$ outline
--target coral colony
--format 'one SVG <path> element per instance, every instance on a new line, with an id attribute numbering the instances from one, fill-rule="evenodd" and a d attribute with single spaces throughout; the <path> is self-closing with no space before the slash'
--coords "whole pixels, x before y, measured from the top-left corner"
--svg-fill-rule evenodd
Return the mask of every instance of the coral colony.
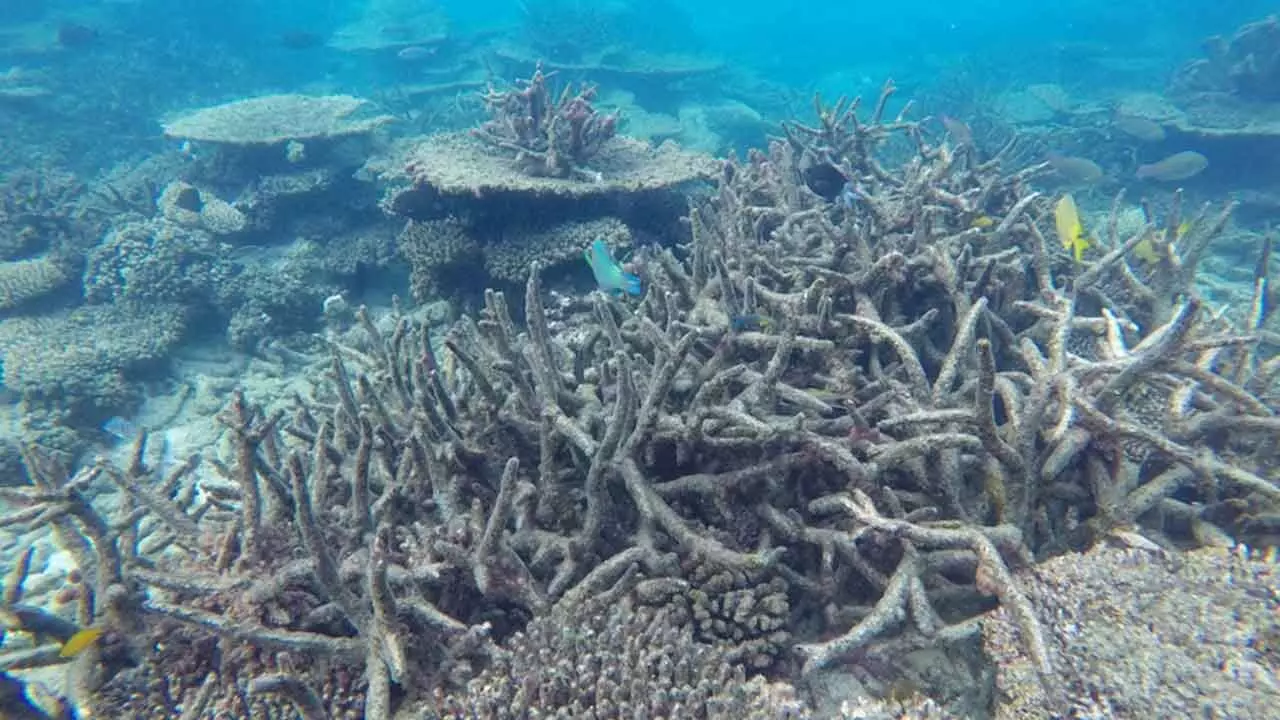
<path id="1" fill-rule="evenodd" d="M 589 176 L 588 164 L 601 146 L 615 135 L 618 115 L 598 113 L 592 104 L 596 89 L 586 85 L 576 93 L 567 84 L 557 97 L 548 86 L 549 77 L 539 64 L 533 76 L 518 89 L 499 91 L 491 87 L 483 99 L 492 118 L 473 131 L 476 137 L 495 147 L 515 154 L 514 161 L 522 171 L 535 176 L 556 177 Z"/>
<path id="2" fill-rule="evenodd" d="M 888 116 L 891 83 L 874 104 L 816 102 L 814 123 L 789 122 L 769 146 L 711 166 L 715 185 L 683 210 L 685 243 L 640 251 L 636 280 L 611 259 L 628 232 L 617 219 L 565 217 L 575 240 L 520 258 L 471 247 L 464 213 L 444 220 L 422 214 L 435 203 L 520 202 L 564 209 L 563 198 L 641 199 L 711 174 L 706 160 L 631 146 L 591 104 L 591 91 L 552 93 L 541 67 L 526 84 L 484 95 L 492 117 L 470 135 L 424 140 L 396 165 L 384 207 L 409 219 L 401 241 L 427 296 L 437 287 L 440 254 L 490 253 L 495 270 L 522 282 L 523 294 L 488 289 L 480 307 L 439 332 L 398 306 L 385 318 L 361 307 L 353 332 L 333 337 L 321 390 L 270 411 L 237 390 L 220 414 L 228 452 L 150 464 L 142 431 L 128 467 L 99 462 L 71 473 L 52 456 L 28 450 L 29 487 L 4 488 L 6 526 L 48 525 L 77 565 L 64 599 L 75 621 L 51 643 L 3 655 L 4 669 L 66 664 L 66 691 L 22 717 L 53 717 L 70 705 L 116 718 L 802 718 L 813 712 L 797 689 L 835 670 L 853 673 L 877 696 L 843 708 L 844 717 L 939 717 L 966 697 L 962 679 L 896 682 L 912 652 L 932 651 L 957 666 L 998 658 L 984 685 L 1022 717 L 1070 717 L 1126 692 L 1079 649 L 1085 591 L 1108 597 L 1108 586 L 1069 563 L 1034 566 L 1037 559 L 1102 543 L 1105 562 L 1157 568 L 1181 547 L 1246 545 L 1266 536 L 1280 506 L 1276 477 L 1280 363 L 1267 325 L 1275 299 L 1263 259 L 1251 310 L 1239 316 L 1214 312 L 1195 293 L 1197 266 L 1233 208 L 1179 209 L 1127 229 L 1116 216 L 1084 246 L 1053 236 L 1055 198 L 1029 186 L 1050 164 L 1009 168 L 1007 151 L 988 159 L 930 136 L 908 111 Z M 567 296 L 544 291 L 543 267 L 581 260 L 590 246 L 613 265 L 593 267 L 603 289 Z M 1244 552 L 1186 565 L 1233 578 L 1241 593 L 1264 584 L 1265 564 Z M 521 176 L 483 193 L 462 158 L 495 158 Z M 1275 703 L 1243 666 L 1221 690 L 1243 703 Z M 1191 716 L 1204 698 L 1164 698 L 1147 717 Z M 23 606 L 28 569 L 19 563 L 3 587 L 6 608 Z M 24 626 L 53 625 L 51 610 L 27 608 Z M 108 504 L 92 488 L 104 483 L 120 490 Z"/>

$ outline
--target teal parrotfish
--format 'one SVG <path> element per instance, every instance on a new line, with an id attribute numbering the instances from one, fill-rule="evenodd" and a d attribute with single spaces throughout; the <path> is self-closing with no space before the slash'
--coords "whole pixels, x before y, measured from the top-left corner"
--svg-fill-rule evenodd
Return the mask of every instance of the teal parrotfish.
<path id="1" fill-rule="evenodd" d="M 731 316 L 729 322 L 730 328 L 735 332 L 743 332 L 768 331 L 772 325 L 772 321 L 768 318 L 759 314 L 753 313 L 748 313 Z"/>
<path id="2" fill-rule="evenodd" d="M 626 272 L 614 258 L 607 244 L 602 239 L 596 239 L 584 253 L 584 257 L 589 266 L 600 289 L 611 294 L 625 293 L 637 296 L 642 294 L 641 280 L 636 276 Z"/>

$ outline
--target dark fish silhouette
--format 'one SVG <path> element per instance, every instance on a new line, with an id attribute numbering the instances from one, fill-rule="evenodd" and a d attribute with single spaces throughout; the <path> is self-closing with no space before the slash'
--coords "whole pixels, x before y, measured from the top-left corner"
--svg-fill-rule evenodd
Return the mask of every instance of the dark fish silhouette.
<path id="1" fill-rule="evenodd" d="M 286 31 L 280 34 L 279 38 L 279 42 L 282 47 L 291 50 L 307 50 L 319 47 L 325 44 L 325 38 L 317 33 L 305 30 L 296 29 Z"/>
<path id="2" fill-rule="evenodd" d="M 806 186 L 816 194 L 828 201 L 834 201 L 841 193 L 847 182 L 847 178 L 833 165 L 827 162 L 819 162 L 806 167 L 801 173 Z"/>
<path id="3" fill-rule="evenodd" d="M 65 20 L 58 25 L 56 36 L 58 44 L 65 48 L 81 48 L 94 44 L 100 37 L 99 31 L 90 26 Z"/>

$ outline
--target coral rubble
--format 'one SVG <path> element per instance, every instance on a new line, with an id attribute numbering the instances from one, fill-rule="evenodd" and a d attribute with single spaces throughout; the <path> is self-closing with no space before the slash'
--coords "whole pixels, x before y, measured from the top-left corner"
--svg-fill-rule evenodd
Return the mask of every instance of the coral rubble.
<path id="1" fill-rule="evenodd" d="M 890 703 L 905 647 L 963 656 L 982 646 L 990 609 L 1008 629 L 986 633 L 987 650 L 1021 667 L 1050 717 L 1123 693 L 1081 681 L 1042 602 L 1055 583 L 1032 563 L 1121 536 L 1163 549 L 1249 541 L 1280 509 L 1275 473 L 1279 365 L 1265 299 L 1243 318 L 1213 312 L 1194 292 L 1195 269 L 1230 212 L 1203 210 L 1184 234 L 1177 202 L 1163 221 L 1122 236 L 1114 217 L 1097 250 L 1077 260 L 1042 235 L 1050 201 L 1027 185 L 1039 167 L 1016 171 L 927 139 L 912 119 L 885 117 L 891 85 L 864 116 L 858 103 L 818 104 L 815 124 L 787 123 L 782 140 L 722 166 L 717 191 L 693 204 L 687 245 L 646 252 L 644 297 L 633 302 L 598 293 L 548 304 L 538 262 L 530 263 L 520 325 L 505 292 L 487 290 L 481 312 L 460 318 L 442 339 L 398 309 L 383 322 L 361 309 L 356 332 L 336 340 L 318 393 L 267 409 L 236 392 L 220 417 L 227 438 L 209 473 L 192 474 L 196 458 L 163 476 L 137 462 L 123 470 L 99 463 L 70 476 L 33 455 L 35 486 L 5 492 L 22 505 L 0 527 L 49 522 L 74 551 L 93 596 L 80 621 L 108 628 L 104 641 L 76 661 L 72 697 L 127 717 L 303 714 L 336 717 L 731 717 L 805 713 L 785 687 L 744 675 L 764 672 L 770 681 L 809 679 L 847 663 Z M 932 682 L 909 717 L 962 707 L 973 688 Z M 117 508 L 90 503 L 82 490 L 107 481 L 121 491 Z M 844 181 L 835 201 L 811 188 L 813 177 Z M 851 698 L 846 713 L 858 717 L 880 700 Z M 1138 264 L 1132 254 L 1145 242 L 1157 260 Z M 617 655 L 598 649 L 613 638 L 629 644 Z M 1269 280 L 1262 262 L 1256 286 L 1264 298 Z"/>
<path id="2" fill-rule="evenodd" d="M 1273 712 L 1280 690 L 1276 670 L 1280 663 L 1280 629 L 1275 614 L 1280 595 L 1275 562 L 1242 546 L 1236 552 L 1213 548 L 1176 555 L 1142 543 L 1138 546 L 1100 547 L 1083 556 L 1054 558 L 1038 568 L 1036 583 L 1023 580 L 1036 614 L 1047 627 L 1049 651 L 1063 680 L 1078 689 L 1077 713 L 1094 717 L 1185 717 L 1200 714 L 1205 707 L 1224 708 L 1233 717 L 1264 717 Z M 1017 648 L 1017 629 L 1003 608 L 984 627 L 988 649 L 999 658 L 998 692 L 1008 699 L 996 718 L 1057 718 Z M 1180 688 L 1180 692 L 1149 692 L 1151 687 Z"/>

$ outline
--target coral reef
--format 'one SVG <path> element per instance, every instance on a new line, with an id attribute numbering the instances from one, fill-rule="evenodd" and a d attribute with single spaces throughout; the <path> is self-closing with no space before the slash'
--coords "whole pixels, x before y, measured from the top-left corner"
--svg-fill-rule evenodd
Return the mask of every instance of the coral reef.
<path id="1" fill-rule="evenodd" d="M 167 302 L 125 303 L 87 306 L 29 317 L 20 316 L 0 320 L 0 354 L 3 358 L 3 386 L 17 402 L 15 410 L 20 418 L 10 437 L 20 445 L 33 444 L 74 458 L 96 434 L 101 421 L 138 402 L 141 383 L 159 376 L 158 370 L 186 333 L 187 309 Z"/>
<path id="2" fill-rule="evenodd" d="M 456 273 L 469 271 L 481 260 L 480 245 L 472 235 L 466 223 L 456 217 L 421 221 L 409 220 L 397 238 L 400 253 L 409 263 L 411 270 L 410 285 L 412 294 L 416 299 L 424 301 L 447 296 L 449 292 L 449 279 Z"/>
<path id="3" fill-rule="evenodd" d="M 126 221 L 108 233 L 97 247 L 90 251 L 84 276 L 84 295 L 92 303 L 122 300 L 137 302 L 179 302 L 193 307 L 208 306 L 219 291 L 230 283 L 235 273 L 228 248 L 201 228 L 183 226 L 160 217 Z"/>
<path id="4" fill-rule="evenodd" d="M 83 240 L 82 236 L 92 232 L 86 228 L 85 211 L 80 202 L 85 192 L 85 185 L 75 175 L 51 168 L 16 169 L 6 173 L 0 187 L 0 260 L 16 260 L 49 250 L 64 251 L 71 247 L 78 247 Z"/>
<path id="5" fill-rule="evenodd" d="M 382 204 L 387 213 L 410 219 L 400 236 L 400 247 L 412 266 L 415 296 L 427 300 L 461 289 L 477 301 L 480 287 L 523 281 L 531 262 L 536 261 L 545 269 L 558 269 L 567 264 L 579 264 L 582 250 L 600 236 L 627 246 L 634 240 L 673 243 L 688 238 L 688 228 L 680 223 L 688 205 L 683 192 L 716 176 L 722 164 L 709 156 L 685 151 L 669 143 L 656 148 L 630 138 L 613 136 L 592 159 L 593 180 L 529 174 L 511 162 L 511 155 L 465 133 L 445 133 L 411 140 L 368 162 L 364 172 L 387 185 Z"/>
<path id="6" fill-rule="evenodd" d="M 224 200 L 182 181 L 176 181 L 166 186 L 157 200 L 158 210 L 164 218 L 178 225 L 190 228 L 199 228 L 215 236 L 233 235 L 244 230 L 248 223 L 245 214 Z"/>
<path id="7" fill-rule="evenodd" d="M 191 111 L 163 122 L 166 136 L 185 141 L 187 151 L 197 161 L 185 174 L 188 181 L 224 194 L 242 192 L 246 187 L 280 185 L 292 186 L 334 182 L 326 174 L 344 177 L 366 160 L 374 131 L 395 120 L 391 116 L 376 114 L 368 101 L 347 95 L 314 96 L 289 94 L 256 97 Z M 238 205 L 253 205 L 247 199 Z"/>
<path id="8" fill-rule="evenodd" d="M 63 314 L 13 318 L 0 322 L 0 346 L 4 355 L 3 382 L 5 387 L 30 398 L 47 399 L 69 412 L 81 401 L 97 397 L 101 408 L 119 407 L 124 375 L 164 358 L 184 333 L 185 311 L 171 304 L 156 302 L 145 304 L 97 305 L 85 306 Z"/>
<path id="9" fill-rule="evenodd" d="M 1280 79 L 1280 20 L 1272 16 L 1243 26 L 1230 38 L 1214 37 L 1205 42 L 1207 56 L 1189 61 L 1171 78 L 1165 98 L 1147 103 L 1138 116 L 1150 118 L 1173 130 L 1171 150 L 1195 150 L 1207 156 L 1212 164 L 1207 175 L 1214 184 L 1255 194 L 1273 194 L 1280 183 L 1280 175 L 1273 164 L 1263 160 L 1280 151 Z"/>
<path id="10" fill-rule="evenodd" d="M 45 256 L 28 259 L 4 262 L 0 262 L 0 311 L 10 310 L 52 293 L 65 285 L 72 276 L 66 263 L 56 258 Z"/>
<path id="11" fill-rule="evenodd" d="M 593 86 L 584 86 L 575 94 L 569 86 L 556 96 L 548 84 L 549 77 L 538 64 L 531 79 L 519 83 L 515 89 L 500 91 L 491 86 L 483 98 L 490 118 L 472 133 L 488 145 L 512 155 L 514 164 L 521 172 L 537 177 L 594 179 L 598 176 L 591 166 L 592 160 L 615 135 L 618 115 L 599 113 L 592 104 L 596 91 Z"/>
<path id="12" fill-rule="evenodd" d="M 527 277 L 528 269 L 536 263 L 543 267 L 556 267 L 579 262 L 585 249 L 595 240 L 604 240 L 612 249 L 622 252 L 632 247 L 631 230 L 620 220 L 613 217 L 602 217 L 596 219 L 561 223 L 546 229 L 532 229 L 528 232 L 512 232 L 505 242 L 488 245 L 483 249 L 485 266 L 489 276 L 500 282 L 520 283 Z"/>
<path id="13" fill-rule="evenodd" d="M 390 265 L 394 259 L 393 236 L 377 227 L 353 229 L 317 221 L 310 226 L 296 222 L 292 228 L 302 234 L 289 249 L 238 247 L 229 242 L 251 232 L 244 212 L 185 182 L 171 183 L 160 198 L 155 217 L 128 216 L 104 236 L 100 244 L 89 252 L 83 280 L 84 297 L 91 303 L 178 303 L 207 321 L 228 322 L 227 335 L 233 347 L 254 351 L 264 339 L 313 328 L 318 322 L 322 299 L 342 289 L 338 277 L 359 279 L 364 272 Z"/>
<path id="14" fill-rule="evenodd" d="M 1280 18 L 1273 16 L 1242 26 L 1229 38 L 1215 36 L 1205 42 L 1207 57 L 1191 61 L 1180 69 L 1173 81 L 1173 89 L 1179 92 L 1223 92 L 1233 94 L 1244 100 L 1259 102 L 1280 102 Z"/>
<path id="15" fill-rule="evenodd" d="M 632 301 L 597 293 L 548 304 L 539 263 L 530 266 L 519 315 L 504 292 L 487 290 L 482 311 L 461 317 L 443 337 L 394 308 L 385 319 L 360 310 L 354 331 L 331 339 L 332 356 L 314 393 L 258 407 L 237 392 L 219 417 L 227 438 L 195 475 L 196 458 L 171 471 L 95 464 L 74 474 L 30 455 L 31 488 L 4 490 L 19 509 L 0 519 L 5 528 L 53 522 L 93 591 L 79 621 L 108 629 L 102 641 L 73 662 L 69 697 L 108 715 L 206 718 L 251 712 L 389 718 L 480 712 L 499 702 L 573 717 L 586 702 L 602 717 L 649 716 L 688 701 L 694 716 L 805 711 L 764 679 L 733 681 L 762 670 L 769 681 L 806 680 L 843 664 L 861 667 L 868 687 L 892 688 L 909 649 L 959 657 L 981 645 L 990 610 L 1009 628 L 984 639 L 1009 667 L 1020 663 L 1050 716 L 1122 698 L 1118 689 L 1092 686 L 1064 653 L 1033 562 L 1122 535 L 1163 549 L 1244 542 L 1278 515 L 1280 488 L 1274 480 L 1280 364 L 1269 341 L 1268 262 L 1260 262 L 1253 308 L 1242 316 L 1212 311 L 1195 292 L 1195 270 L 1232 209 L 1202 210 L 1184 234 L 1179 199 L 1160 220 L 1121 236 L 1117 209 L 1096 251 L 1077 259 L 1043 236 L 1051 202 L 1026 183 L 1043 167 L 1014 171 L 929 140 L 915 120 L 885 116 L 891 84 L 864 116 L 857 101 L 818 106 L 815 124 L 787 123 L 781 140 L 721 167 L 717 190 L 690 210 L 688 244 L 643 251 L 644 296 Z M 931 681 L 909 713 L 925 718 L 965 705 L 959 689 Z M 848 716 L 867 716 L 903 695 L 890 689 L 874 699 L 849 698 Z M 609 671 L 656 662 L 649 683 L 615 681 Z M 89 501 L 86 489 L 108 483 L 120 490 L 116 507 Z M 844 181 L 838 201 L 812 189 L 818 176 Z M 599 637 L 632 643 L 602 666 Z M 502 686 L 494 679 L 511 671 L 527 682 Z M 158 688 L 159 667 L 181 671 Z M 1157 259 L 1136 261 L 1140 243 Z"/>

